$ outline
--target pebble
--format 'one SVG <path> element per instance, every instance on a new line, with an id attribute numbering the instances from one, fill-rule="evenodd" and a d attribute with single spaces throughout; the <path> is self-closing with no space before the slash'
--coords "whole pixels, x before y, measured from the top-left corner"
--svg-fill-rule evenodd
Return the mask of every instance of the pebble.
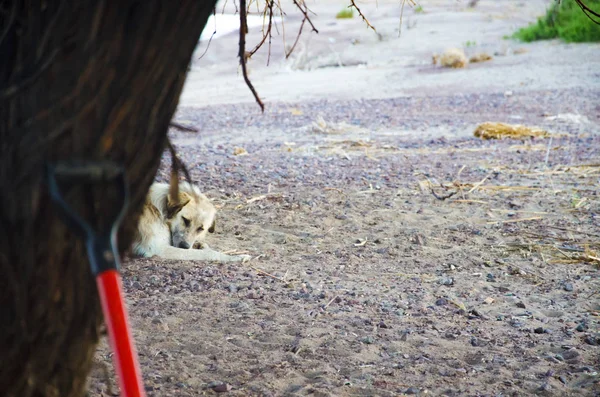
<path id="1" fill-rule="evenodd" d="M 238 287 L 234 284 L 230 284 L 228 287 L 229 291 L 233 294 L 237 292 L 238 291 Z"/>
<path id="2" fill-rule="evenodd" d="M 217 381 L 213 381 L 208 384 L 207 387 L 218 393 L 228 392 L 231 391 L 232 387 L 231 385 L 225 382 Z"/>
<path id="3" fill-rule="evenodd" d="M 378 325 L 379 328 L 385 329 L 389 329 L 392 328 L 383 321 L 381 321 Z"/>
<path id="4" fill-rule="evenodd" d="M 600 338 L 595 337 L 591 335 L 589 335 L 584 338 L 584 342 L 589 345 L 594 346 L 599 346 L 600 344 Z"/>
<path id="5" fill-rule="evenodd" d="M 578 361 L 579 356 L 580 356 L 579 352 L 574 349 L 570 349 L 572 350 L 568 350 L 562 353 L 562 357 L 566 360 L 570 362 L 574 362 Z"/>
<path id="6" fill-rule="evenodd" d="M 221 385 L 216 386 L 212 388 L 212 390 L 218 393 L 222 393 L 231 391 L 232 390 L 232 386 L 230 384 L 226 383 L 222 383 Z"/>
<path id="7" fill-rule="evenodd" d="M 439 284 L 443 285 L 447 285 L 449 286 L 454 284 L 454 279 L 451 277 L 441 277 L 438 281 Z"/>
<path id="8" fill-rule="evenodd" d="M 563 289 L 568 292 L 570 292 L 574 290 L 573 284 L 568 282 L 563 285 Z"/>
<path id="9" fill-rule="evenodd" d="M 567 380 L 566 380 L 565 376 L 562 375 L 558 377 L 559 381 L 564 384 L 566 385 L 567 384 Z"/>
<path id="10" fill-rule="evenodd" d="M 547 383 L 543 383 L 538 389 L 538 391 L 545 392 L 549 391 L 553 388 Z"/>
<path id="11" fill-rule="evenodd" d="M 368 344 L 372 344 L 374 343 L 374 339 L 373 337 L 369 335 L 369 336 L 364 337 L 362 340 L 363 343 Z"/>
<path id="12" fill-rule="evenodd" d="M 519 308 L 525 309 L 526 307 L 526 305 L 522 302 L 520 301 L 516 303 L 516 306 Z"/>
<path id="13" fill-rule="evenodd" d="M 518 319 L 513 318 L 513 319 L 510 320 L 510 325 L 516 328 L 519 328 L 523 326 L 525 324 Z"/>
<path id="14" fill-rule="evenodd" d="M 405 392 L 405 394 L 410 395 L 416 395 L 420 393 L 420 390 L 418 388 L 414 387 L 409 387 Z"/>
<path id="15" fill-rule="evenodd" d="M 588 328 L 587 324 L 586 324 L 582 322 L 576 327 L 576 331 L 581 332 L 583 332 L 587 330 Z"/>
<path id="16" fill-rule="evenodd" d="M 136 281 L 132 283 L 132 288 L 138 290 L 142 290 L 143 288 L 142 284 L 140 282 Z"/>
<path id="17" fill-rule="evenodd" d="M 444 298 L 440 298 L 436 300 L 435 305 L 438 306 L 444 306 L 448 304 L 448 301 Z"/>

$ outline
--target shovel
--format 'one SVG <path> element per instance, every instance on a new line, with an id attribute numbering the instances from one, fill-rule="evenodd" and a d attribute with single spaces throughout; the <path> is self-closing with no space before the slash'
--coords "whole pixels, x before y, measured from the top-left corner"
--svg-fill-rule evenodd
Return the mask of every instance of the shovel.
<path id="1" fill-rule="evenodd" d="M 145 393 L 137 354 L 128 321 L 128 317 L 123 295 L 116 235 L 119 226 L 124 216 L 128 202 L 129 196 L 123 167 L 109 161 L 92 162 L 88 161 L 76 161 L 47 165 L 47 178 L 51 199 L 59 210 L 63 220 L 76 235 L 85 240 L 87 252 L 92 272 L 96 281 L 111 347 L 114 353 L 113 358 L 121 392 L 123 397 L 145 397 Z M 96 230 L 65 201 L 60 186 L 67 187 L 78 185 L 89 186 L 100 183 L 113 185 L 117 192 L 121 207 L 114 219 L 108 219 L 110 225 L 104 230 Z"/>

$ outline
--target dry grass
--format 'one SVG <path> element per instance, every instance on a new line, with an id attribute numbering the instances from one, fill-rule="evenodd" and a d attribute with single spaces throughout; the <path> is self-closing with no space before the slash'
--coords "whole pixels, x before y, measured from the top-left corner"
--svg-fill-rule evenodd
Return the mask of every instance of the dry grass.
<path id="1" fill-rule="evenodd" d="M 236 156 L 241 156 L 248 155 L 248 153 L 245 148 L 239 147 L 235 147 L 233 151 L 233 154 Z"/>
<path id="2" fill-rule="evenodd" d="M 450 48 L 440 55 L 433 55 L 433 64 L 439 64 L 443 67 L 454 68 L 463 68 L 467 66 L 468 60 L 463 50 L 456 48 Z"/>
<path id="3" fill-rule="evenodd" d="M 476 63 L 488 61 L 493 59 L 494 58 L 490 55 L 486 53 L 478 53 L 480 54 L 473 55 L 469 60 L 470 63 Z"/>
<path id="4" fill-rule="evenodd" d="M 548 137 L 551 135 L 546 131 L 536 127 L 531 127 L 520 125 L 513 125 L 495 122 L 486 122 L 479 125 L 474 132 L 474 136 L 483 139 L 502 139 L 506 138 L 513 139 L 521 139 L 537 137 Z"/>
<path id="5" fill-rule="evenodd" d="M 331 135 L 335 135 L 352 132 L 366 132 L 366 130 L 362 128 L 343 122 L 334 122 L 326 121 L 322 116 L 318 116 L 309 128 L 309 132 L 318 134 Z"/>

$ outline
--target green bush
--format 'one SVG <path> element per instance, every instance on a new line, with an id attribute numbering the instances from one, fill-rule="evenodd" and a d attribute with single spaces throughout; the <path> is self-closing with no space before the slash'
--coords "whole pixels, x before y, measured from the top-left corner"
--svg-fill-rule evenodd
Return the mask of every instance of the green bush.
<path id="1" fill-rule="evenodd" d="M 574 0 L 563 0 L 559 3 L 555 1 L 544 17 L 539 18 L 537 22 L 521 29 L 514 33 L 512 37 L 527 42 L 559 38 L 567 42 L 595 42 L 600 41 L 600 26 L 591 21 L 579 7 Z M 586 0 L 585 4 L 594 10 L 600 11 L 600 0 Z"/>
<path id="2" fill-rule="evenodd" d="M 353 18 L 354 15 L 353 10 L 352 8 L 345 8 L 336 14 L 336 18 L 339 19 L 346 19 Z"/>

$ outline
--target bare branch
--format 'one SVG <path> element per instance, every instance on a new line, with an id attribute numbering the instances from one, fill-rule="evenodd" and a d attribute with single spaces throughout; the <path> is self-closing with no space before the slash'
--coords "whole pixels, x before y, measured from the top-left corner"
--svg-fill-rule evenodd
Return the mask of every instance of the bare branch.
<path id="1" fill-rule="evenodd" d="M 597 12 L 591 9 L 586 5 L 584 4 L 582 0 L 575 0 L 575 1 L 584 13 L 590 20 L 596 24 L 600 25 L 600 17 L 600 13 Z M 599 18 L 599 19 L 595 19 L 595 18 Z"/>
<path id="2" fill-rule="evenodd" d="M 248 56 L 250 57 L 256 53 L 262 46 L 266 40 L 267 37 L 269 37 L 269 49 L 270 47 L 270 43 L 272 34 L 271 33 L 272 26 L 273 10 L 273 1 L 275 0 L 267 0 L 267 6 L 269 6 L 265 8 L 265 12 L 266 12 L 268 7 L 269 17 L 269 19 L 266 33 L 264 33 L 262 39 L 255 47 L 255 48 L 250 51 Z M 269 51 L 269 58 L 270 56 L 270 49 Z"/>
<path id="3" fill-rule="evenodd" d="M 245 37 L 248 31 L 247 22 L 247 15 L 246 0 L 239 0 L 240 10 L 240 27 L 239 34 L 240 32 L 239 45 L 239 51 L 238 55 L 240 59 L 240 63 L 242 70 L 243 77 L 247 85 L 251 91 L 256 101 L 260 107 L 262 112 L 264 112 L 264 105 L 257 93 L 254 87 L 248 77 L 246 64 L 248 57 L 245 50 Z"/>
<path id="4" fill-rule="evenodd" d="M 301 5 L 299 4 L 297 0 L 293 0 L 293 2 L 302 13 L 303 13 L 305 20 L 307 20 L 311 26 L 313 32 L 319 33 L 318 31 L 312 22 L 309 16 L 308 17 L 308 12 L 311 12 L 303 1 L 302 2 L 305 8 L 303 9 Z"/>
<path id="5" fill-rule="evenodd" d="M 302 33 L 302 30 L 304 25 L 306 21 L 306 18 L 304 18 L 301 23 L 299 31 L 294 42 L 294 43 L 290 49 L 286 54 L 286 60 L 292 54 L 297 44 Z"/>
<path id="6" fill-rule="evenodd" d="M 176 150 L 168 138 L 167 141 L 167 147 L 171 155 L 172 166 L 171 170 L 170 185 L 169 194 L 172 200 L 178 203 L 179 193 L 179 181 L 178 177 L 179 173 L 179 170 L 182 170 L 184 174 L 187 181 L 191 184 L 193 184 L 192 180 L 185 164 L 181 161 L 177 155 Z"/>
<path id="7" fill-rule="evenodd" d="M 188 132 L 199 132 L 199 130 L 193 127 L 188 127 L 174 121 L 171 121 L 169 125 L 172 127 L 181 131 Z"/>
<path id="8" fill-rule="evenodd" d="M 355 8 L 357 11 L 359 15 L 367 25 L 370 28 L 375 32 L 376 32 L 376 29 L 372 26 L 368 20 L 361 11 L 358 7 L 355 2 L 355 0 L 350 0 L 351 4 L 349 7 L 350 8 Z"/>
<path id="9" fill-rule="evenodd" d="M 199 58 L 197 59 L 202 59 L 206 54 L 209 49 L 212 42 L 213 37 L 215 36 L 217 32 L 216 27 L 216 8 L 217 7 L 213 8 L 214 28 L 213 32 L 210 37 L 206 48 Z"/>
<path id="10" fill-rule="evenodd" d="M 434 190 L 432 185 L 430 185 L 430 189 L 433 196 L 437 199 L 441 201 L 443 201 L 457 194 L 459 190 L 452 191 L 446 195 L 442 196 L 438 195 Z M 446 190 L 448 190 L 446 187 L 441 184 L 439 185 Z"/>

